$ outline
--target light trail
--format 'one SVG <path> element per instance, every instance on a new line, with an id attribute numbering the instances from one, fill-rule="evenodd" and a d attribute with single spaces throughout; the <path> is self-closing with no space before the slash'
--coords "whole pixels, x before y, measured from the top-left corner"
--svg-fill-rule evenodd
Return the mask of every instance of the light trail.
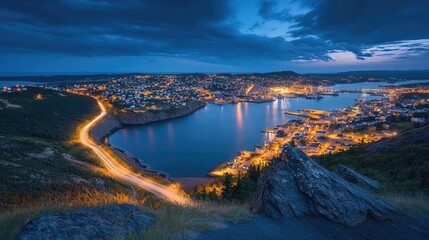
<path id="1" fill-rule="evenodd" d="M 245 93 L 247 96 L 249 92 L 254 88 L 254 84 L 252 84 L 246 89 Z"/>
<path id="2" fill-rule="evenodd" d="M 92 149 L 100 159 L 103 163 L 108 171 L 116 177 L 123 181 L 139 187 L 144 189 L 150 192 L 159 197 L 171 202 L 182 205 L 191 205 L 192 203 L 190 199 L 172 187 L 169 187 L 153 181 L 129 170 L 116 161 L 112 156 L 103 149 L 89 137 L 89 133 L 90 129 L 106 115 L 106 109 L 100 101 L 97 101 L 99 105 L 102 112 L 98 116 L 85 126 L 82 129 L 80 133 L 80 140 L 82 144 Z"/>

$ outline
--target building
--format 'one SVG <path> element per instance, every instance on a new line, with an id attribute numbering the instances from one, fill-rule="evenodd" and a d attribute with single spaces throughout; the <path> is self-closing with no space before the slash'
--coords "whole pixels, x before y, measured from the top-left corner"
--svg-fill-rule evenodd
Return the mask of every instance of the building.
<path id="1" fill-rule="evenodd" d="M 309 147 L 310 149 L 310 150 L 314 151 L 318 151 L 319 150 L 321 146 L 320 143 L 312 143 L 312 145 L 311 143 Z"/>
<path id="2" fill-rule="evenodd" d="M 326 137 L 327 133 L 326 131 L 316 131 L 316 137 Z"/>
<path id="3" fill-rule="evenodd" d="M 255 152 L 259 154 L 263 153 L 263 150 L 264 146 L 259 145 L 255 145 Z"/>

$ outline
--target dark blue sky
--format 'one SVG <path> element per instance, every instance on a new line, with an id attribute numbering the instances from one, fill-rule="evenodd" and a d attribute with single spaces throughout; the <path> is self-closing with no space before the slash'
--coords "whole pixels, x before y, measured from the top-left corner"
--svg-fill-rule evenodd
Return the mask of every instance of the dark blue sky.
<path id="1" fill-rule="evenodd" d="M 300 72 L 331 72 L 351 70 L 394 69 L 429 69 L 429 1 L 425 0 L 227 0 L 68 0 L 0 0 L 0 74 L 58 73 L 113 72 L 261 72 L 281 70 L 294 70 Z"/>

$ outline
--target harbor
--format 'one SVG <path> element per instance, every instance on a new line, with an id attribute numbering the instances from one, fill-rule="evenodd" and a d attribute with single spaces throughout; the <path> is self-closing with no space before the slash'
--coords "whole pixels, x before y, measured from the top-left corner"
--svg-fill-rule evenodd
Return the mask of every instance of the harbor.
<path id="1" fill-rule="evenodd" d="M 243 150 L 255 152 L 255 144 L 265 146 L 264 144 L 275 140 L 279 127 L 290 121 L 300 119 L 300 116 L 284 114 L 288 111 L 295 112 L 304 109 L 316 109 L 325 110 L 346 108 L 355 104 L 355 99 L 361 98 L 363 94 L 355 93 L 350 93 L 337 96 L 327 96 L 321 100 L 298 98 L 287 98 L 277 99 L 271 102 L 257 103 L 242 102 L 235 104 L 225 104 L 220 106 L 213 104 L 209 104 L 186 117 L 138 126 L 130 126 L 120 130 L 109 138 L 109 142 L 112 146 L 122 149 L 128 154 L 137 158 L 151 169 L 157 170 L 165 173 L 172 177 L 204 177 L 222 161 L 232 160 Z M 368 96 L 368 99 L 374 99 L 378 97 Z M 265 161 L 260 157 L 261 162 Z"/>

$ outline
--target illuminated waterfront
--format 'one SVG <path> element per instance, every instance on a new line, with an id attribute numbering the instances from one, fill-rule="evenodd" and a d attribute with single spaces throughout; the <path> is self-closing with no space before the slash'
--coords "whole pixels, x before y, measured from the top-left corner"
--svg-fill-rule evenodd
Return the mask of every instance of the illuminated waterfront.
<path id="1" fill-rule="evenodd" d="M 117 132 L 111 136 L 110 143 L 115 147 L 122 149 L 127 153 L 138 158 L 144 164 L 148 165 L 151 170 L 161 171 L 173 177 L 195 177 L 204 176 L 222 161 L 233 159 L 240 150 L 254 150 L 254 145 L 268 141 L 272 135 L 260 132 L 265 128 L 271 128 L 283 123 L 288 119 L 295 119 L 296 117 L 284 115 L 284 111 L 296 111 L 303 108 L 330 110 L 347 107 L 353 105 L 356 99 L 362 96 L 357 93 L 341 94 L 337 97 L 327 96 L 320 100 L 297 98 L 287 98 L 265 103 L 250 103 L 228 104 L 221 106 L 210 104 L 190 115 L 185 117 L 139 126 L 128 127 Z M 376 98 L 368 96 L 369 99 Z"/>

